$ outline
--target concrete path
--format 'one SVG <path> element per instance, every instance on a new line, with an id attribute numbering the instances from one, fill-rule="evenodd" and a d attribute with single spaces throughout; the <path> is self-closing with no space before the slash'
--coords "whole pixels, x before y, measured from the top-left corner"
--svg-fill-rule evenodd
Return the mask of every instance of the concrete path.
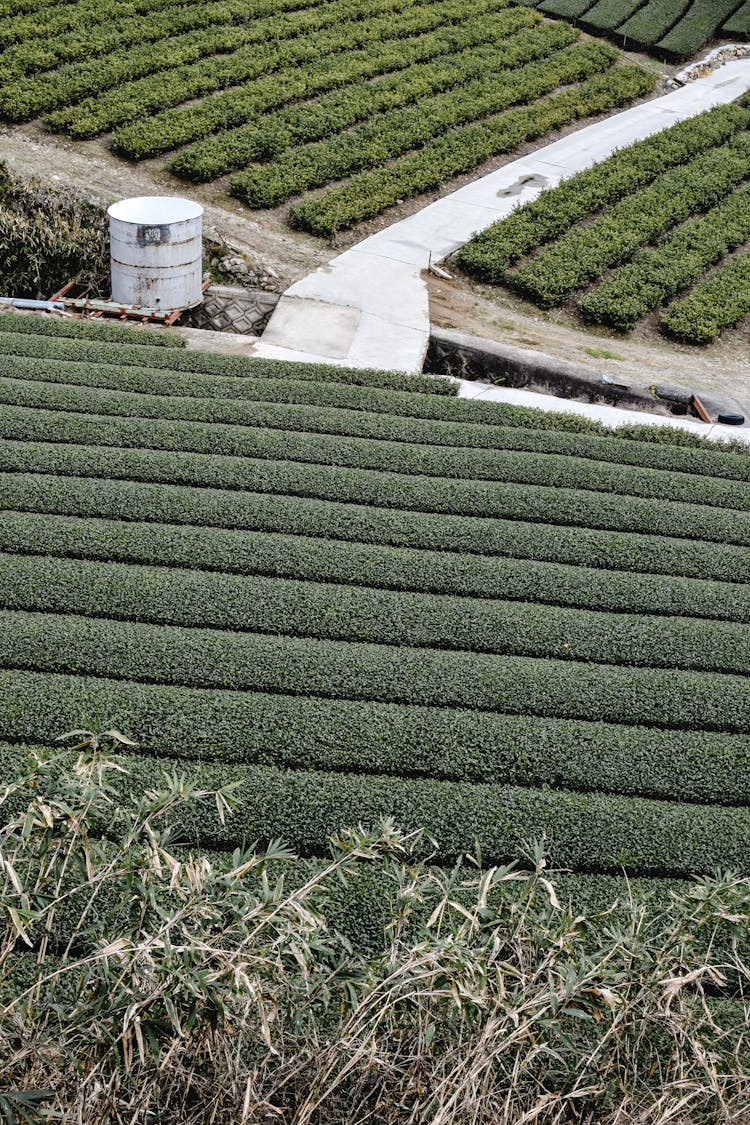
<path id="1" fill-rule="evenodd" d="M 502 388 L 465 380 L 459 380 L 459 397 L 476 399 L 533 408 L 551 412 L 583 416 L 613 428 L 629 425 L 650 425 L 683 430 L 702 438 L 718 441 L 739 441 L 750 446 L 750 428 L 718 424 L 708 425 L 698 420 L 612 406 L 593 404 L 520 389 Z"/>
<path id="2" fill-rule="evenodd" d="M 254 354 L 262 357 L 407 371 L 421 371 L 430 331 L 427 288 L 420 274 L 431 263 L 439 262 L 479 232 L 510 213 L 520 203 L 534 198 L 544 189 L 609 156 L 612 152 L 716 105 L 731 102 L 750 88 L 750 58 L 728 62 L 711 74 L 669 94 L 583 128 L 476 181 L 361 242 L 294 285 L 284 294 Z"/>

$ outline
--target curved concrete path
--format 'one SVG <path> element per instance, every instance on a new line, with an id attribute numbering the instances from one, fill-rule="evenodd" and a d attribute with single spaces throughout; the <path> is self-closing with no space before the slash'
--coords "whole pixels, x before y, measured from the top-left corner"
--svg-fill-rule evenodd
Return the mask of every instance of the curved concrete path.
<path id="1" fill-rule="evenodd" d="M 711 74 L 677 90 L 579 130 L 480 179 L 361 242 L 291 287 L 283 296 L 253 354 L 263 357 L 415 372 L 422 369 L 430 328 L 427 288 L 420 272 L 453 252 L 477 233 L 510 213 L 520 203 L 534 198 L 544 189 L 609 156 L 612 152 L 717 105 L 735 100 L 750 88 L 750 58 L 727 62 Z"/>

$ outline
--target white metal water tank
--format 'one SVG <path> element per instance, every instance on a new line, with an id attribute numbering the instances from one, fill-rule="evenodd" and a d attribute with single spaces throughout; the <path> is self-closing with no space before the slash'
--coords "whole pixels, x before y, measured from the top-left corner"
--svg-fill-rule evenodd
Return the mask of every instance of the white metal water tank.
<path id="1" fill-rule="evenodd" d="M 197 306 L 202 300 L 202 223 L 203 207 L 182 197 L 132 197 L 113 204 L 108 209 L 110 223 L 112 300 L 120 304 L 169 311 Z"/>

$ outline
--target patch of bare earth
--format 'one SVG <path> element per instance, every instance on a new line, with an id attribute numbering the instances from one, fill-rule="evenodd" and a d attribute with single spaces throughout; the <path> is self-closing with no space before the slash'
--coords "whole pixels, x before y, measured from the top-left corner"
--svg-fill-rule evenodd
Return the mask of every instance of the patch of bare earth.
<path id="1" fill-rule="evenodd" d="M 35 124 L 0 128 L 0 157 L 15 172 L 49 178 L 61 187 L 70 186 L 102 204 L 108 205 L 118 199 L 142 195 L 187 195 L 205 206 L 204 225 L 208 234 L 225 239 L 273 269 L 286 284 L 291 284 L 331 259 L 336 252 L 318 240 L 289 230 L 278 215 L 252 212 L 215 185 L 188 184 L 171 175 L 162 162 L 151 161 L 141 164 L 125 162 L 110 152 L 105 139 L 81 142 L 50 134 Z"/>
<path id="2" fill-rule="evenodd" d="M 565 312 L 544 312 L 501 288 L 477 284 L 459 273 L 449 262 L 447 268 L 454 276 L 449 282 L 430 275 L 428 279 L 431 322 L 439 327 L 450 328 L 485 338 L 550 354 L 582 365 L 622 383 L 641 387 L 659 383 L 679 383 L 732 396 L 750 408 L 750 321 L 724 334 L 718 342 L 704 349 L 680 345 L 663 338 L 650 322 L 627 336 L 604 329 L 593 329 L 572 321 Z"/>
<path id="3" fill-rule="evenodd" d="M 140 163 L 125 162 L 110 151 L 108 136 L 80 143 L 46 132 L 39 123 L 0 128 L 0 158 L 18 172 L 48 177 L 62 187 L 70 185 L 103 205 L 127 196 L 155 194 L 188 195 L 204 205 L 206 233 L 226 240 L 277 273 L 282 289 L 329 262 L 337 253 L 490 172 L 600 118 L 588 118 L 508 154 L 493 159 L 466 174 L 446 182 L 441 189 L 410 199 L 328 243 L 290 229 L 285 222 L 288 205 L 269 212 L 252 211 L 228 195 L 226 179 L 203 185 L 189 184 L 170 174 L 168 164 L 173 154 Z M 748 327 L 725 334 L 720 342 L 706 349 L 685 348 L 663 339 L 653 328 L 639 329 L 629 337 L 583 328 L 561 313 L 545 314 L 500 289 L 475 284 L 463 276 L 446 282 L 429 275 L 431 318 L 436 325 L 548 352 L 581 363 L 620 381 L 642 386 L 657 382 L 681 382 L 731 394 L 750 404 L 750 371 L 748 367 Z M 625 55 L 626 60 L 643 64 L 667 80 L 676 69 L 641 55 Z M 665 92 L 662 81 L 652 97 Z"/>

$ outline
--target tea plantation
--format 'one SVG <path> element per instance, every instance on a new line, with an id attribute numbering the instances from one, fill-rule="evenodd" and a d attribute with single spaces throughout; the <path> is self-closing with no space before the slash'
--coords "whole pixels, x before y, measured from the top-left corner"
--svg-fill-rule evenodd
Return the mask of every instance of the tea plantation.
<path id="1" fill-rule="evenodd" d="M 750 99 L 746 95 L 738 103 L 718 107 L 625 149 L 530 202 L 462 248 L 457 257 L 460 264 L 477 279 L 506 287 L 545 309 L 571 303 L 585 321 L 626 332 L 654 313 L 664 334 L 687 344 L 707 344 L 750 314 Z"/>
<path id="2" fill-rule="evenodd" d="M 280 837 L 306 858 L 326 855 L 329 835 L 347 825 L 393 817 L 404 828 L 424 827 L 438 842 L 437 861 L 448 864 L 478 844 L 487 864 L 515 857 L 524 841 L 546 837 L 553 862 L 572 871 L 577 895 L 595 900 L 624 862 L 630 875 L 657 890 L 697 872 L 746 865 L 750 812 L 750 457 L 670 440 L 640 428 L 619 437 L 581 419 L 455 399 L 453 384 L 428 378 L 252 361 L 164 347 L 171 337 L 0 315 L 0 690 L 0 737 L 5 771 L 28 744 L 48 744 L 65 730 L 117 728 L 139 745 L 127 755 L 133 785 L 149 788 L 169 765 L 211 787 L 230 778 L 238 783 L 239 811 L 224 822 L 213 808 L 182 825 L 188 839 L 212 851 Z"/>
<path id="3" fill-rule="evenodd" d="M 583 118 L 613 110 L 652 91 L 656 77 L 637 66 L 623 65 L 613 47 L 584 38 L 579 30 L 506 0 L 217 0 L 172 5 L 162 0 L 0 0 L 0 120 L 19 123 L 41 117 L 49 129 L 80 139 L 111 133 L 113 151 L 132 161 L 176 151 L 168 167 L 177 175 L 193 182 L 212 182 L 231 173 L 230 192 L 253 208 L 270 208 L 302 195 L 289 217 L 293 225 L 327 235 L 377 214 L 398 201 L 438 187 L 447 180 Z"/>
<path id="4" fill-rule="evenodd" d="M 714 38 L 745 40 L 750 36 L 750 2 L 746 0 L 517 0 L 523 4 L 530 3 L 546 15 L 571 21 L 593 34 L 608 35 L 630 50 L 647 50 L 669 61 L 678 62 L 691 57 Z"/>

